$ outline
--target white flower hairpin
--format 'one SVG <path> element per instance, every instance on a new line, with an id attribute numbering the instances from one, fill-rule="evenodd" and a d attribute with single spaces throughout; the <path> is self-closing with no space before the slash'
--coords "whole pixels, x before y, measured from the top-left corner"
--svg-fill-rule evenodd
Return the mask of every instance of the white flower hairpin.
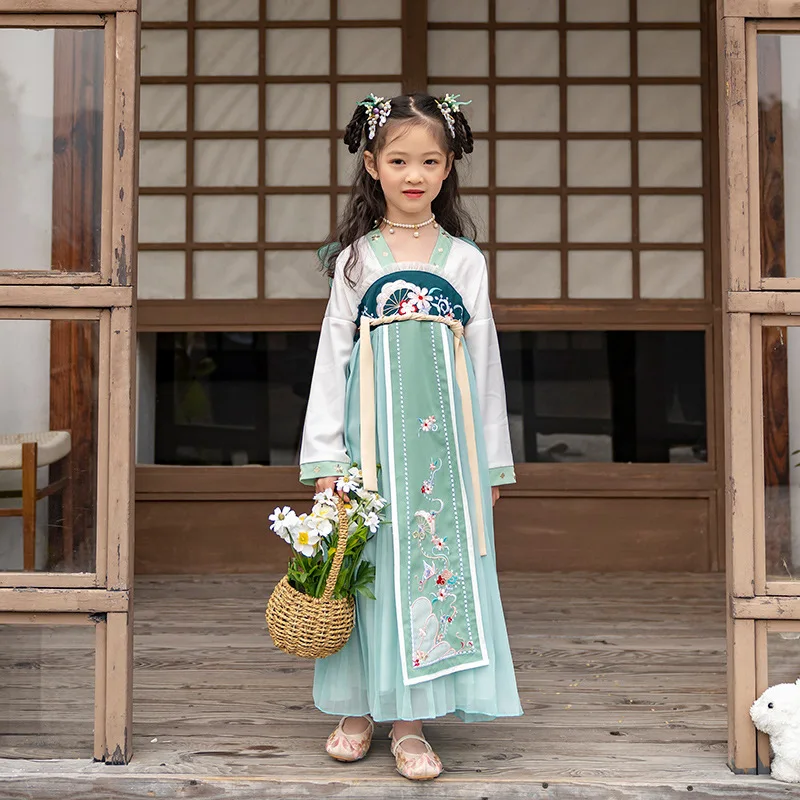
<path id="1" fill-rule="evenodd" d="M 444 118 L 450 131 L 451 136 L 455 137 L 455 128 L 453 115 L 459 111 L 460 106 L 469 104 L 473 101 L 459 101 L 460 94 L 445 94 L 444 97 L 436 99 L 436 103 Z"/>
<path id="2" fill-rule="evenodd" d="M 370 140 L 374 139 L 377 128 L 383 126 L 387 120 L 391 112 L 391 101 L 372 93 L 365 99 L 357 104 L 366 108 L 367 112 L 368 137 Z"/>

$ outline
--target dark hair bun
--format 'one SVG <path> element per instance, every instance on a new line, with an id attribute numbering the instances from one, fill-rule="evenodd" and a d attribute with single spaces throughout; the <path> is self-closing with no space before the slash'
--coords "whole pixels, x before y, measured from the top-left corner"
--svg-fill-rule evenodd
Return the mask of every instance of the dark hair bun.
<path id="1" fill-rule="evenodd" d="M 454 131 L 453 140 L 453 148 L 455 159 L 461 159 L 464 153 L 468 154 L 473 152 L 474 140 L 471 128 L 464 114 L 460 110 L 452 114 Z"/>
<path id="2" fill-rule="evenodd" d="M 343 141 L 348 147 L 349 152 L 353 154 L 359 150 L 367 121 L 368 114 L 366 106 L 358 105 L 355 110 L 353 115 L 345 130 Z"/>

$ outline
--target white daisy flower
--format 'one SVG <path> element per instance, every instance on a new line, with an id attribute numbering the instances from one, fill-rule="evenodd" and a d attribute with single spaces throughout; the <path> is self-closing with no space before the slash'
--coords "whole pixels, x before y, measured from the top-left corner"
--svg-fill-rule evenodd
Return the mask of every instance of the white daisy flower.
<path id="1" fill-rule="evenodd" d="M 298 523 L 292 530 L 292 545 L 295 550 L 305 556 L 312 556 L 316 552 L 320 539 L 320 534 L 310 522 L 308 515 L 303 514 L 298 519 Z"/>
<path id="2" fill-rule="evenodd" d="M 335 500 L 334 493 L 332 488 L 328 488 L 314 495 L 314 499 L 315 503 L 319 504 L 323 503 L 328 504 L 335 506 Z"/>
<path id="3" fill-rule="evenodd" d="M 352 476 L 343 476 L 338 478 L 336 485 L 336 489 L 345 493 L 349 493 L 359 487 L 358 484 L 353 480 Z"/>
<path id="4" fill-rule="evenodd" d="M 364 522 L 365 526 L 369 528 L 372 533 L 376 532 L 380 523 L 380 520 L 377 514 L 373 510 L 364 517 Z"/>
<path id="5" fill-rule="evenodd" d="M 283 508 L 277 507 L 269 518 L 272 523 L 270 528 L 285 541 L 290 541 L 291 535 L 291 529 L 297 524 L 298 520 L 296 513 L 289 507 L 287 506 Z"/>

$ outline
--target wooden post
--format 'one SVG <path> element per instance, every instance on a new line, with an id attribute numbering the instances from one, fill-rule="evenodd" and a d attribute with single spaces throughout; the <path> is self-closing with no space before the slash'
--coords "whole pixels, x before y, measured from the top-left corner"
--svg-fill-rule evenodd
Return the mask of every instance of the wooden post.
<path id="1" fill-rule="evenodd" d="M 22 508 L 23 530 L 23 567 L 25 571 L 35 571 L 36 504 L 37 498 L 37 469 L 38 447 L 37 442 L 22 443 Z"/>

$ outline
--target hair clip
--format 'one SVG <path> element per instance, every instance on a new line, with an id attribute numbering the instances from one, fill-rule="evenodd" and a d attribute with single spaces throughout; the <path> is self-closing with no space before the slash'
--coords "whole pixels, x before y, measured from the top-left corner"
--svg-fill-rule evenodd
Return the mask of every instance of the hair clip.
<path id="1" fill-rule="evenodd" d="M 452 136 L 455 137 L 455 131 L 453 115 L 459 111 L 459 107 L 465 105 L 469 104 L 473 101 L 459 101 L 460 94 L 446 94 L 444 97 L 436 99 L 436 103 L 444 118 L 448 126 Z"/>
<path id="2" fill-rule="evenodd" d="M 375 137 L 376 129 L 384 125 L 388 118 L 391 112 L 391 101 L 382 97 L 378 97 L 372 92 L 366 99 L 358 103 L 358 106 L 362 106 L 366 108 L 367 112 L 368 138 L 371 140 Z"/>

